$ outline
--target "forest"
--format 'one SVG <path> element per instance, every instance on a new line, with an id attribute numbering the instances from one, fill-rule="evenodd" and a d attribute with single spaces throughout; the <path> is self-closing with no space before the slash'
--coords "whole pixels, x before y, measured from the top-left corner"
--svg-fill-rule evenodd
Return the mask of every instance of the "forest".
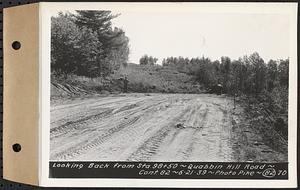
<path id="1" fill-rule="evenodd" d="M 243 102 L 247 101 L 247 107 L 254 105 L 266 111 L 267 115 L 272 116 L 275 127 L 280 134 L 285 138 L 287 137 L 288 98 L 289 76 L 289 59 L 281 60 L 271 60 L 267 61 L 263 60 L 257 51 L 249 55 L 244 55 L 237 60 L 233 60 L 226 56 L 221 57 L 220 60 L 212 60 L 206 57 L 185 58 L 183 57 L 167 57 L 163 59 L 161 64 L 157 63 L 158 59 L 152 56 L 145 55 L 141 57 L 139 66 L 142 68 L 168 69 L 189 76 L 207 92 L 218 84 L 223 85 L 224 93 L 230 96 L 238 96 Z M 120 15 L 114 15 L 109 11 L 76 11 L 76 13 L 60 13 L 51 19 L 51 77 L 57 79 L 65 79 L 76 76 L 93 79 L 98 78 L 102 80 L 113 77 L 122 67 L 126 68 L 130 51 L 129 44 L 129 39 L 123 30 L 112 25 L 112 20 Z M 194 93 L 191 88 L 187 88 L 185 93 Z M 140 92 L 135 88 L 134 92 Z M 134 85 L 133 80 L 130 84 Z M 157 92 L 166 92 L 164 91 L 154 91 Z M 148 88 L 143 86 L 144 90 Z M 178 93 L 176 90 L 172 93 Z"/>

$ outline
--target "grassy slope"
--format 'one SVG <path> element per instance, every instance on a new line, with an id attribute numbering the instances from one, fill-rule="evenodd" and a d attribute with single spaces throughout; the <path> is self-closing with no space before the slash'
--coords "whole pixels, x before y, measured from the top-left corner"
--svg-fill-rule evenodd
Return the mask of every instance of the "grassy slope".
<path id="1" fill-rule="evenodd" d="M 52 76 L 51 81 L 51 97 L 55 99 L 56 98 L 70 97 L 94 94 L 101 94 L 118 93 L 122 92 L 123 87 L 123 83 L 121 79 L 126 75 L 129 81 L 128 86 L 128 92 L 153 93 L 200 93 L 204 91 L 201 85 L 199 85 L 193 77 L 185 73 L 181 73 L 173 68 L 169 68 L 160 66 L 143 66 L 134 64 L 130 64 L 126 67 L 123 67 L 110 76 L 105 79 L 97 78 L 92 79 L 84 77 L 74 76 L 67 76 L 66 78 L 62 78 Z"/>
<path id="2" fill-rule="evenodd" d="M 120 77 L 126 75 L 129 81 L 129 91 L 134 92 L 154 92 L 177 93 L 199 93 L 203 91 L 201 87 L 195 80 L 193 77 L 185 73 L 179 73 L 176 69 L 172 68 L 157 66 L 144 66 L 133 64 L 129 64 L 126 68 L 122 68 L 113 76 Z"/>

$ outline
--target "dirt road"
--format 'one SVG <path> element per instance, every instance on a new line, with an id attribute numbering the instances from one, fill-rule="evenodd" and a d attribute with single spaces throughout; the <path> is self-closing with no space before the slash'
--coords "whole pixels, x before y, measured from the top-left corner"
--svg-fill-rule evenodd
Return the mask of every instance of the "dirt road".
<path id="1" fill-rule="evenodd" d="M 233 137 L 233 125 L 240 119 L 233 112 L 233 102 L 229 97 L 204 94 L 203 95 L 185 94 L 127 94 L 105 97 L 97 97 L 71 100 L 58 104 L 52 103 L 51 108 L 51 155 L 50 160 L 95 160 L 102 161 L 107 160 L 130 161 L 225 161 L 236 161 L 234 147 L 236 143 Z"/>

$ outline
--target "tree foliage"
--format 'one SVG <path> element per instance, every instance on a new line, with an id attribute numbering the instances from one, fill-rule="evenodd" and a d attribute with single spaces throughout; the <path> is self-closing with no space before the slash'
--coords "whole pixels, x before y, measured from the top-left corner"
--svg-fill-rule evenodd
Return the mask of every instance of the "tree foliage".
<path id="1" fill-rule="evenodd" d="M 145 55 L 141 57 L 139 61 L 140 63 L 140 65 L 155 65 L 158 60 L 157 58 L 151 56 Z"/>
<path id="2" fill-rule="evenodd" d="M 75 13 L 59 13 L 58 16 L 50 18 L 52 22 L 51 27 L 51 65 L 52 71 L 58 74 L 75 74 L 80 76 L 95 77 L 105 77 L 115 70 L 119 68 L 121 64 L 126 64 L 128 60 L 129 50 L 129 40 L 124 31 L 121 29 L 114 27 L 113 29 L 111 20 L 119 15 L 112 15 L 110 11 L 78 11 Z"/>
<path id="3" fill-rule="evenodd" d="M 271 92 L 274 88 L 279 87 L 284 88 L 288 87 L 288 71 L 289 59 L 276 61 L 270 60 L 267 65 L 257 52 L 255 52 L 248 56 L 244 56 L 236 60 L 232 60 L 228 57 L 225 56 L 221 57 L 221 61 L 212 61 L 208 58 L 201 57 L 191 59 L 180 57 L 169 57 L 162 60 L 162 65 L 166 67 L 175 67 L 178 71 L 188 73 L 195 76 L 200 83 L 204 84 L 208 88 L 217 84 L 222 84 L 224 89 L 228 94 L 239 93 L 250 94 L 257 95 L 266 91 Z"/>

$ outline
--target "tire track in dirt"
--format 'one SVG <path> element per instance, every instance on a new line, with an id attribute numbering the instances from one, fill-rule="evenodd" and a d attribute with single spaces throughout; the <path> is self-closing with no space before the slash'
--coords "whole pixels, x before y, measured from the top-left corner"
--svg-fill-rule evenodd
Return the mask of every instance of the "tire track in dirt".
<path id="1" fill-rule="evenodd" d="M 213 96 L 180 94 L 152 94 L 154 95 L 135 98 L 131 96 L 121 102 L 119 97 L 114 101 L 113 97 L 102 99 L 91 104 L 72 107 L 76 114 L 68 114 L 67 119 L 60 115 L 70 111 L 68 107 L 55 113 L 54 122 L 56 122 L 50 131 L 51 145 L 50 147 L 51 151 L 50 160 L 87 160 L 94 159 L 98 160 L 141 161 L 175 161 L 189 160 L 200 161 L 217 160 L 215 161 L 229 160 L 232 148 L 228 144 L 230 136 L 228 136 L 230 128 L 225 128 L 229 121 L 230 112 L 227 113 L 227 99 Z M 62 124 L 58 125 L 57 120 L 66 121 Z M 228 154 L 224 152 L 228 150 Z"/>
<path id="2" fill-rule="evenodd" d="M 169 132 L 175 129 L 176 130 L 174 127 L 179 120 L 190 112 L 192 111 L 189 107 L 184 110 L 183 110 L 181 114 L 175 118 L 170 122 L 166 123 L 168 124 L 164 126 L 152 136 L 148 139 L 133 153 L 127 158 L 127 160 L 140 161 L 147 160 L 151 160 L 151 158 L 156 152 L 159 148 L 165 137 L 171 133 Z"/>
<path id="3" fill-rule="evenodd" d="M 81 143 L 70 149 L 56 154 L 52 156 L 50 156 L 54 159 L 59 160 L 64 159 L 62 160 L 67 160 L 72 158 L 76 156 L 84 153 L 84 152 L 89 150 L 97 146 L 98 146 L 113 135 L 126 127 L 135 123 L 139 120 L 140 116 L 136 116 L 136 117 L 131 118 L 133 119 L 124 120 L 114 127 L 109 129 L 107 132 L 98 137 L 97 137 L 90 141 L 88 138 L 88 140 Z"/>
<path id="4" fill-rule="evenodd" d="M 73 121 L 69 121 L 64 124 L 57 127 L 53 128 L 50 129 L 51 136 L 50 140 L 51 139 L 55 138 L 66 133 L 68 133 L 72 130 L 77 130 L 81 127 L 85 127 L 89 125 L 90 123 L 94 123 L 97 120 L 110 116 L 113 111 L 113 109 L 104 109 L 105 111 L 99 113 L 94 115 L 87 116 L 83 118 Z"/>
<path id="5" fill-rule="evenodd" d="M 194 126 L 199 125 L 198 127 L 195 127 L 195 129 L 190 138 L 190 142 L 189 145 L 186 150 L 181 153 L 185 156 L 183 156 L 183 160 L 188 160 L 192 153 L 195 147 L 195 142 L 198 137 L 198 135 L 202 130 L 207 123 L 207 117 L 209 110 L 208 108 L 205 108 L 203 114 L 202 110 L 199 110 L 198 114 L 197 112 L 198 117 L 194 120 Z"/>
<path id="6" fill-rule="evenodd" d="M 175 109 L 165 105 L 169 105 L 169 101 L 170 100 L 166 99 L 162 102 L 160 97 L 158 104 L 147 105 L 147 109 L 142 109 L 147 112 L 138 112 L 141 116 L 139 123 L 134 124 L 127 127 L 120 131 L 111 138 L 106 141 L 95 149 L 93 149 L 86 153 L 86 155 L 89 155 L 98 160 L 126 160 L 132 153 L 138 149 L 140 142 L 145 141 L 144 135 L 148 136 L 152 136 L 151 134 L 156 133 L 159 128 L 160 121 L 165 122 L 157 115 L 172 115 L 172 120 L 173 118 Z M 90 159 L 84 155 L 80 156 L 76 157 L 76 159 Z M 158 109 L 159 107 L 159 111 L 155 111 Z"/>
<path id="7" fill-rule="evenodd" d="M 235 161 L 232 158 L 232 148 L 228 142 L 231 140 L 230 131 L 232 130 L 231 127 L 230 119 L 228 116 L 228 111 L 232 108 L 227 107 L 227 102 L 225 101 L 220 104 L 212 103 L 210 107 L 210 111 L 207 116 L 206 127 L 204 127 L 202 131 L 198 131 L 194 136 L 193 145 L 193 150 L 191 153 L 190 160 L 195 160 L 200 159 L 204 161 Z M 207 154 L 203 154 L 204 151 Z"/>
<path id="8" fill-rule="evenodd" d="M 76 130 L 85 129 L 89 128 L 91 124 L 102 122 L 100 120 L 106 119 L 110 117 L 114 114 L 116 114 L 120 113 L 119 117 L 122 118 L 122 115 L 127 115 L 129 116 L 139 111 L 139 105 L 144 105 L 142 104 L 146 101 L 144 100 L 135 103 L 123 106 L 120 108 L 97 108 L 97 110 L 95 111 L 100 111 L 100 113 L 95 114 L 96 112 L 94 111 L 91 113 L 94 115 L 90 115 L 82 117 L 82 112 L 81 114 L 81 118 L 74 121 L 73 118 L 70 118 L 62 124 L 56 127 L 52 127 L 50 130 L 51 137 L 50 138 L 51 140 L 67 133 L 69 134 L 73 132 L 72 131 Z M 132 109 L 137 108 L 137 111 Z M 149 109 L 149 106 L 145 108 Z M 89 112 L 85 114 L 90 114 L 90 112 Z M 131 113 L 132 114 L 127 114 L 127 113 Z"/>
<path id="9" fill-rule="evenodd" d="M 163 154 L 165 158 L 170 159 L 178 161 L 187 160 L 189 157 L 191 150 L 192 152 L 192 147 L 194 135 L 197 130 L 201 130 L 201 125 L 198 121 L 200 118 L 203 122 L 205 120 L 206 112 L 208 111 L 206 107 L 202 108 L 203 104 L 195 104 L 195 102 L 191 108 L 191 111 L 183 117 L 180 121 L 184 124 L 184 128 L 175 128 L 173 129 L 177 131 L 169 134 L 169 137 L 167 137 L 160 148 L 157 155 L 154 156 L 153 160 L 155 160 L 159 161 L 163 156 Z"/>
<path id="10" fill-rule="evenodd" d="M 70 110 L 72 109 L 76 110 L 77 107 L 79 107 L 93 105 L 97 105 L 104 106 L 113 103 L 121 103 L 125 101 L 128 101 L 128 98 L 124 97 L 116 97 L 119 99 L 112 99 L 112 97 L 106 97 L 104 98 L 98 97 L 91 99 L 84 99 L 81 101 L 77 103 L 75 103 L 64 105 L 59 105 L 52 108 L 51 109 L 52 112 L 60 111 L 60 110 L 64 111 L 66 109 Z M 101 100 L 103 101 L 99 102 L 99 98 L 103 99 Z"/>
<path id="11" fill-rule="evenodd" d="M 146 98 L 137 97 L 139 98 L 131 97 L 126 99 L 125 97 L 119 97 L 114 101 L 113 97 L 105 98 L 101 98 L 97 97 L 99 98 L 93 98 L 93 100 L 85 99 L 80 103 L 68 105 L 59 105 L 51 108 L 51 128 L 55 128 L 65 124 L 70 121 L 78 120 L 78 118 L 82 118 L 86 115 L 97 115 L 99 111 L 103 110 L 104 109 L 119 109 L 119 106 L 138 103 L 141 102 L 146 102 L 148 99 L 148 97 Z"/>
<path id="12" fill-rule="evenodd" d="M 139 102 L 134 104 L 136 105 L 138 104 L 142 106 L 133 106 L 127 105 L 115 110 L 119 113 L 101 119 L 106 119 L 106 121 L 103 120 L 99 123 L 109 123 L 108 120 L 111 120 L 113 124 L 113 122 L 117 122 L 122 118 L 127 118 L 123 121 L 128 124 L 125 125 L 121 124 L 116 127 L 112 127 L 112 128 L 105 131 L 101 130 L 100 137 L 96 138 L 97 144 L 93 141 L 87 140 L 77 144 L 73 144 L 68 147 L 69 151 L 65 151 L 54 154 L 53 154 L 52 158 L 55 159 L 66 159 L 66 158 L 70 159 L 75 157 L 83 153 L 81 150 L 82 148 L 85 152 L 101 144 L 108 139 L 109 136 L 112 136 L 119 132 L 125 128 L 133 126 L 133 125 L 136 121 L 127 123 L 127 121 L 131 121 L 133 119 L 129 117 L 131 117 L 135 118 L 145 114 L 146 113 L 142 114 L 141 110 L 143 110 L 149 112 L 153 112 L 155 108 L 154 105 L 158 105 L 163 103 L 166 100 L 161 101 L 159 98 L 159 102 L 154 104 L 143 104 L 144 101 Z M 111 127 L 109 125 L 96 127 L 94 123 L 94 127 L 88 129 L 87 130 L 85 126 L 86 133 L 94 133 L 93 137 L 94 136 L 98 134 L 97 129 L 107 128 Z M 83 131 L 79 132 L 81 133 L 76 133 L 76 135 L 83 135 Z M 83 128 L 83 126 L 82 126 L 81 126 L 76 129 Z M 69 152 L 71 152 L 78 152 L 75 154 Z M 94 121 L 95 123 L 100 122 L 98 121 Z M 74 148 L 76 147 L 82 147 L 80 148 Z M 140 115 L 138 116 L 133 116 L 135 115 Z M 91 139 L 91 137 L 88 138 Z M 135 108 L 137 109 L 132 109 Z M 119 110 L 121 109 L 122 111 Z"/>

